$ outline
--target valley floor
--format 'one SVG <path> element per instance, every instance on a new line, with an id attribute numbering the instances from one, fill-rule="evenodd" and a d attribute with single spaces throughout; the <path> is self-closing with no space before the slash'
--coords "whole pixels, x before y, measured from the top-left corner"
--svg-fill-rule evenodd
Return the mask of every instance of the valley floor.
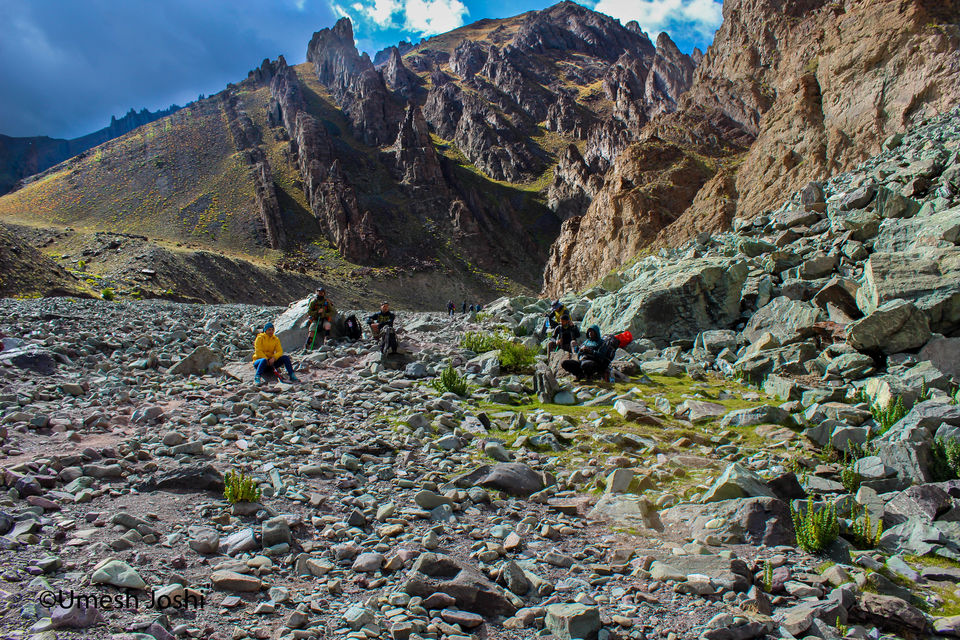
<path id="1" fill-rule="evenodd" d="M 474 316 L 400 313 L 401 354 L 382 358 L 370 340 L 335 342 L 306 355 L 285 344 L 298 366 L 299 383 L 255 386 L 249 357 L 254 328 L 279 315 L 278 308 L 45 299 L 0 302 L 0 328 L 8 339 L 0 357 L 0 458 L 8 491 L 0 501 L 0 541 L 4 555 L 0 632 L 11 638 L 450 638 L 526 638 L 544 635 L 544 626 L 557 637 L 686 638 L 780 637 L 777 630 L 815 628 L 844 579 L 822 569 L 832 565 L 793 548 L 790 519 L 753 511 L 751 529 L 738 529 L 738 515 L 698 501 L 728 463 L 784 465 L 786 452 L 802 451 L 799 434 L 777 425 L 721 426 L 715 417 L 764 406 L 764 396 L 731 380 L 634 373 L 619 383 L 571 387 L 577 405 L 542 405 L 530 398 L 530 377 L 479 372 L 469 375 L 469 397 L 438 393 L 428 381 L 449 362 L 462 367 L 474 354 L 457 346 L 462 332 L 481 329 Z M 223 497 L 224 472 L 244 472 L 263 490 L 259 504 L 230 504 Z M 223 357 L 207 374 L 178 375 L 173 365 L 202 345 Z M 121 609 L 70 607 L 70 595 L 121 598 Z M 196 606 L 149 609 L 150 600 L 191 595 Z M 673 408 L 684 403 L 714 417 L 673 418 Z M 653 404 L 664 411 L 630 413 L 620 401 Z M 614 487 L 615 471 L 631 470 L 626 485 Z M 50 594 L 66 594 L 66 607 L 53 607 Z"/>

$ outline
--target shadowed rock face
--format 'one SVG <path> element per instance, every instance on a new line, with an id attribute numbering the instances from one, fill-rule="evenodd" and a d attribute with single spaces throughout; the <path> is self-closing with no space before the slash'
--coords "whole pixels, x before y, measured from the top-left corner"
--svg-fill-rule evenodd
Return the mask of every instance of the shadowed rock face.
<path id="1" fill-rule="evenodd" d="M 620 95 L 637 90 L 639 77 L 626 62 L 609 85 L 617 106 L 615 112 L 622 121 L 645 127 L 639 136 L 642 141 L 666 140 L 709 158 L 707 179 L 665 216 L 643 206 L 644 192 L 632 192 L 609 178 L 581 221 L 569 221 L 552 249 L 545 277 L 545 293 L 557 293 L 561 276 L 566 288 L 587 285 L 650 245 L 678 244 L 699 232 L 725 228 L 735 216 L 750 218 L 779 203 L 808 182 L 850 169 L 879 150 L 885 138 L 960 103 L 960 30 L 955 21 L 960 3 L 919 0 L 904 2 L 850 2 L 842 6 L 822 0 L 738 0 L 723 4 L 724 21 L 709 50 L 691 73 L 693 80 L 672 113 L 637 113 L 634 101 L 620 106 Z M 656 57 L 642 85 L 646 94 L 684 82 L 686 69 L 682 64 L 661 70 L 659 60 L 676 60 L 675 47 L 658 38 Z M 643 230 L 614 262 L 599 258 L 605 245 L 622 235 L 610 212 L 614 202 L 616 211 L 630 211 L 630 223 Z M 619 156 L 613 175 L 635 164 L 646 152 L 644 143 Z M 614 133 L 599 139 L 596 149 L 607 147 L 607 160 Z M 590 143 L 584 157 L 592 163 Z M 724 159 L 736 161 L 724 168 Z"/>

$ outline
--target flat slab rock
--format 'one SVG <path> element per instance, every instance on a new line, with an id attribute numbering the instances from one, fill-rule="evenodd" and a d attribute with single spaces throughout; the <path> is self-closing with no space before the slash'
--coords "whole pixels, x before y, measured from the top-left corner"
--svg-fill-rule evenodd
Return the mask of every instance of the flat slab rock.
<path id="1" fill-rule="evenodd" d="M 794 534 L 789 507 L 781 500 L 769 496 L 727 500 L 705 504 L 681 504 L 660 512 L 660 518 L 666 527 L 675 527 L 697 540 L 705 540 L 707 536 L 716 536 L 721 542 L 763 544 L 770 546 L 794 544 Z"/>
<path id="2" fill-rule="evenodd" d="M 747 592 L 752 584 L 752 574 L 744 561 L 739 559 L 730 559 L 717 555 L 689 555 L 687 556 L 673 556 L 661 561 L 655 561 L 651 567 L 651 578 L 664 580 L 685 581 L 689 575 L 704 575 L 709 576 L 711 581 L 729 590 L 740 592 Z"/>

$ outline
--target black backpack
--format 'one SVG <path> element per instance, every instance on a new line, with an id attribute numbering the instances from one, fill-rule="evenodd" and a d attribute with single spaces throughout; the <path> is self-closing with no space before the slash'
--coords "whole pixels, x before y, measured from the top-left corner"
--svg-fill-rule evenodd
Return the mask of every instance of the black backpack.
<path id="1" fill-rule="evenodd" d="M 345 321 L 345 330 L 347 337 L 351 340 L 359 340 L 362 336 L 362 331 L 358 320 L 355 315 L 350 315 Z"/>

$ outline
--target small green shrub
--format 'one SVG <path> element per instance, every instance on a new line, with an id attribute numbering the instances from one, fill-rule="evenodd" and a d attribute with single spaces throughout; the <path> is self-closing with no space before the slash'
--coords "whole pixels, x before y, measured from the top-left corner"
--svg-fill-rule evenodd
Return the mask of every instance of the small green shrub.
<path id="1" fill-rule="evenodd" d="M 846 490 L 851 493 L 855 493 L 859 489 L 862 479 L 860 475 L 854 468 L 856 462 L 856 458 L 852 458 L 845 453 L 842 465 L 840 471 L 840 480 Z"/>
<path id="2" fill-rule="evenodd" d="M 448 365 L 437 378 L 430 383 L 439 393 L 451 392 L 462 397 L 466 397 L 468 387 L 466 377 L 458 373 L 452 365 Z"/>
<path id="3" fill-rule="evenodd" d="M 808 499 L 805 512 L 797 511 L 791 504 L 791 514 L 795 530 L 797 545 L 802 550 L 812 554 L 820 553 L 826 549 L 835 541 L 839 534 L 839 525 L 834 504 L 815 512 L 812 502 Z"/>
<path id="4" fill-rule="evenodd" d="M 769 560 L 764 561 L 763 576 L 763 590 L 769 593 L 772 592 L 773 582 L 773 568 Z"/>
<path id="5" fill-rule="evenodd" d="M 946 481 L 960 478 L 960 441 L 954 438 L 947 440 L 941 437 L 935 439 L 932 445 L 930 470 L 935 481 Z"/>
<path id="6" fill-rule="evenodd" d="M 261 496 L 261 491 L 253 479 L 242 472 L 238 472 L 228 471 L 224 477 L 225 486 L 224 493 L 225 499 L 232 504 L 239 502 L 256 502 L 260 500 Z"/>
<path id="7" fill-rule="evenodd" d="M 103 300 L 112 301 L 115 299 L 115 291 L 111 288 L 104 288 L 101 292 L 101 296 Z"/>
<path id="8" fill-rule="evenodd" d="M 496 349 L 494 335 L 486 333 L 469 331 L 464 334 L 460 342 L 460 346 L 471 351 L 478 354 L 487 352 Z"/>
<path id="9" fill-rule="evenodd" d="M 877 403 L 871 401 L 870 410 L 875 420 L 879 426 L 880 433 L 885 434 L 895 424 L 906 415 L 907 412 L 901 397 L 898 397 L 896 401 L 884 408 Z"/>
<path id="10" fill-rule="evenodd" d="M 960 387 L 958 387 L 952 396 L 952 404 L 956 405 L 960 405 Z"/>
<path id="11" fill-rule="evenodd" d="M 505 371 L 517 373 L 530 369 L 535 362 L 537 351 L 513 340 L 506 332 L 495 333 L 466 332 L 461 339 L 459 346 L 479 354 L 495 350 L 500 350 L 499 361 L 500 365 Z"/>
<path id="12" fill-rule="evenodd" d="M 79 260 L 77 264 L 77 268 L 81 271 L 85 270 L 86 265 L 86 261 L 84 260 Z"/>
<path id="13" fill-rule="evenodd" d="M 883 532 L 883 524 L 882 520 L 878 520 L 876 524 L 876 531 L 874 531 L 873 524 L 867 509 L 864 508 L 859 514 L 855 510 L 851 528 L 851 534 L 855 545 L 862 549 L 876 548 L 878 545 Z"/>
<path id="14" fill-rule="evenodd" d="M 500 346 L 500 364 L 503 369 L 507 371 L 516 373 L 530 369 L 534 365 L 536 356 L 536 351 L 519 343 L 504 340 Z"/>

